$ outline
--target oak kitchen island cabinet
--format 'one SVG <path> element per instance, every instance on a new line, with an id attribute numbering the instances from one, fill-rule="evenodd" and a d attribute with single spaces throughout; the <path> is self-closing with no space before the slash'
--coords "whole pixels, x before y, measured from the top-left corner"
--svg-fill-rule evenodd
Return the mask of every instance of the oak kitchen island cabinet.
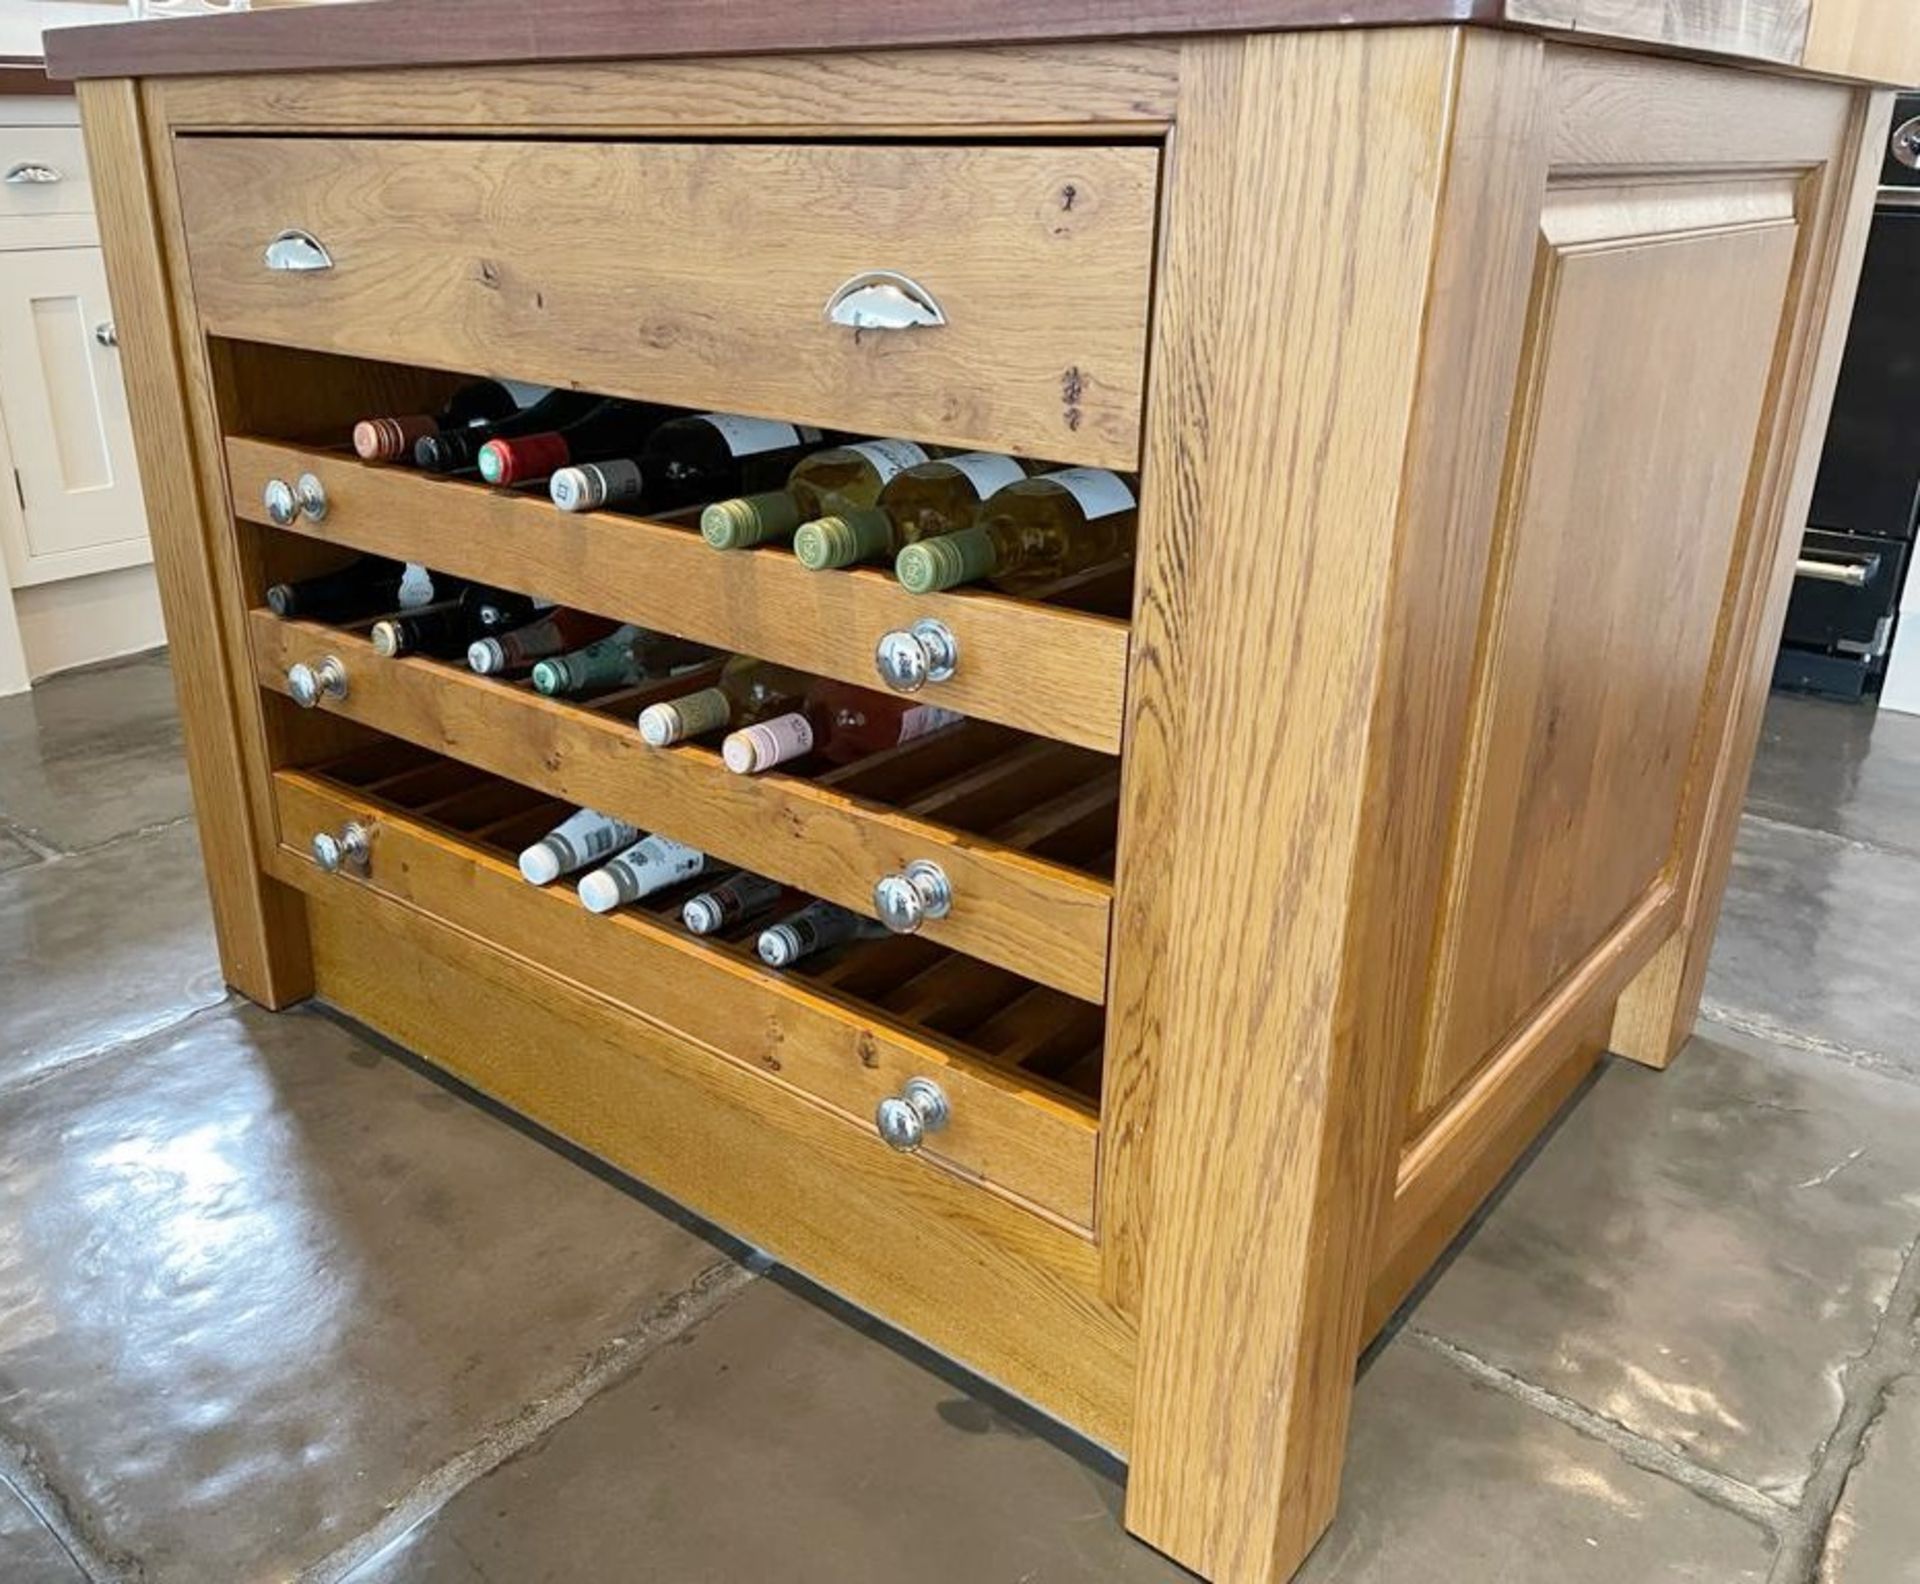
<path id="1" fill-rule="evenodd" d="M 1866 83 L 1920 79 L 1920 20 L 1897 0 L 1169 0 L 1141 3 L 390 0 L 53 35 L 52 70 L 78 78 L 227 978 L 270 1008 L 318 995 L 1114 1449 L 1129 1462 L 1129 1528 L 1214 1581 L 1286 1578 L 1334 1510 L 1356 1354 L 1606 1048 L 1661 1066 L 1690 1029 L 1859 260 L 1888 101 Z M 359 460 L 343 443 L 356 417 L 428 411 L 479 375 L 1080 469 L 1137 497 L 1137 551 L 1047 582 L 912 594 L 882 565 L 811 571 L 781 543 L 715 551 L 683 512 L 557 512 L 541 493 Z M 730 775 L 710 739 L 650 747 L 634 715 L 684 678 L 570 700 L 371 641 L 366 623 L 278 613 L 267 589 L 359 556 L 411 563 L 965 716 L 865 758 Z M 513 852 L 581 804 L 892 927 L 778 970 L 755 957 L 752 930 L 694 937 L 660 897 L 601 916 L 515 872 Z"/>

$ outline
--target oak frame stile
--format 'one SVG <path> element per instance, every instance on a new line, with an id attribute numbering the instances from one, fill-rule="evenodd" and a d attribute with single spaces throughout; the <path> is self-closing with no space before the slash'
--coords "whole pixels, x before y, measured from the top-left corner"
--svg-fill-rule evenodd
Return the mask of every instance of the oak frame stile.
<path id="1" fill-rule="evenodd" d="M 1319 0 L 1263 0 L 1183 27 L 1164 5 L 1117 43 L 1078 5 L 1055 36 L 967 42 L 917 0 L 869 30 L 788 55 L 764 39 L 668 59 L 433 60 L 393 71 L 309 41 L 299 71 L 224 74 L 165 33 L 152 76 L 95 75 L 79 84 L 226 978 L 276 1009 L 316 993 L 1126 1456 L 1128 1528 L 1217 1584 L 1278 1584 L 1307 1556 L 1336 1509 L 1356 1357 L 1607 1048 L 1663 1066 L 1691 1027 L 1863 243 L 1885 97 L 1854 87 L 1592 49 L 1479 19 L 1579 32 L 1557 0 L 1375 0 L 1368 18 L 1433 24 L 1345 29 Z M 379 324 L 309 346 L 288 313 L 249 317 L 253 282 L 208 251 L 181 155 L 270 160 L 287 133 L 320 170 L 323 136 L 489 142 L 488 162 L 516 140 L 875 140 L 961 168 L 969 145 L 1121 152 L 1102 167 L 1155 177 L 1138 279 L 1117 271 L 1099 344 L 1146 351 L 1139 547 L 1131 621 L 962 596 L 943 607 L 995 645 L 1031 643 L 1064 694 L 1094 652 L 1078 701 L 1021 696 L 1029 675 L 1002 655 L 961 684 L 984 718 L 1122 758 L 1113 883 L 952 836 L 955 869 L 994 897 L 938 940 L 1106 1009 L 1099 1111 L 1042 1082 L 968 1068 L 953 1083 L 978 1114 L 928 1159 L 891 1155 L 865 1131 L 871 1100 L 911 1065 L 965 1058 L 630 919 L 632 961 L 575 971 L 546 945 L 556 900 L 517 891 L 510 866 L 389 809 L 391 862 L 353 880 L 320 873 L 306 853 L 308 827 L 374 806 L 314 770 L 329 754 L 399 740 L 549 796 L 614 787 L 626 744 L 531 695 L 492 711 L 482 682 L 399 661 L 334 710 L 295 713 L 281 676 L 317 632 L 256 609 L 265 557 L 400 552 L 413 476 L 369 473 L 287 436 L 451 388 L 454 355 L 414 372 L 375 365 Z M 1637 269 L 1683 304 L 1725 286 L 1779 325 L 1772 344 L 1724 361 L 1720 411 L 1698 425 L 1704 529 L 1682 557 L 1693 669 L 1665 682 L 1621 664 L 1618 694 L 1660 716 L 1659 742 L 1636 741 L 1602 693 L 1567 685 L 1537 710 L 1513 680 L 1568 661 L 1555 637 L 1578 547 L 1556 514 L 1572 423 L 1553 383 L 1580 366 L 1629 413 L 1589 454 L 1632 564 L 1614 599 L 1651 584 L 1659 546 L 1632 457 L 1633 323 L 1609 346 L 1589 334 Z M 793 647 L 851 682 L 859 657 L 840 628 L 906 608 L 875 573 L 833 587 L 769 564 L 708 562 L 668 525 L 534 521 L 527 503 L 468 493 L 427 551 L 459 571 L 460 538 L 554 536 L 520 557 L 475 548 L 471 576 L 555 569 L 569 601 L 651 546 L 697 611 L 703 641 Z M 857 902 L 865 863 L 924 839 L 913 823 L 810 785 L 744 787 L 702 811 L 688 797 L 712 755 L 695 748 L 650 767 L 700 832 L 769 855 L 814 817 L 837 833 L 816 885 Z M 1619 35 L 1845 72 L 1896 34 L 1860 0 L 1796 18 L 1763 8 L 1720 36 L 1699 5 L 1667 23 L 1623 0 Z M 1525 788 L 1619 784 L 1647 766 L 1665 847 L 1622 841 L 1604 809 L 1541 812 Z M 261 478 L 307 459 L 337 479 L 327 521 L 276 529 L 253 503 Z M 1140 387 L 1121 382 L 1099 459 L 1124 462 Z M 246 49 L 344 22 L 235 19 Z M 1529 912 L 1603 874 L 1620 906 Z M 1524 939 L 1508 981 L 1487 966 L 1486 917 Z M 690 986 L 650 1000 L 641 963 L 685 963 Z M 1486 835 L 1510 806 L 1535 846 L 1514 858 Z M 692 369 L 675 399 L 718 401 L 725 369 Z M 653 0 L 683 43 L 696 23 L 679 0 Z M 777 411 L 778 370 L 754 400 Z"/>

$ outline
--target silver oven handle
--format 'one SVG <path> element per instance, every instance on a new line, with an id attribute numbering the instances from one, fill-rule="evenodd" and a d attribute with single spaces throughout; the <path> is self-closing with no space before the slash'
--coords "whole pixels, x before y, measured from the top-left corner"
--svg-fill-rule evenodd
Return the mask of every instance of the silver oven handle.
<path id="1" fill-rule="evenodd" d="M 1876 563 L 1829 561 L 1807 556 L 1797 558 L 1795 573 L 1797 577 L 1840 584 L 1856 588 L 1865 587 L 1876 568 Z"/>

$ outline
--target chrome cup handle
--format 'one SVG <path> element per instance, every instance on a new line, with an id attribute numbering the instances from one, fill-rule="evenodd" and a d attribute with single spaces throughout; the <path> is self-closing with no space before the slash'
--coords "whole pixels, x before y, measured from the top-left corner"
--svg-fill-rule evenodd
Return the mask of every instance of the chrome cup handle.
<path id="1" fill-rule="evenodd" d="M 47 185 L 61 183 L 64 179 L 63 173 L 55 167 L 36 161 L 22 161 L 11 166 L 0 180 L 9 185 Z"/>
<path id="2" fill-rule="evenodd" d="M 284 272 L 324 271 L 333 268 L 333 260 L 325 247 L 312 234 L 297 228 L 288 228 L 272 239 L 264 250 L 264 263 L 269 270 Z"/>
<path id="3" fill-rule="evenodd" d="M 894 271 L 878 270 L 859 273 L 841 284 L 827 300 L 824 311 L 830 322 L 857 330 L 894 331 L 946 325 L 947 317 L 932 293 L 907 276 Z"/>

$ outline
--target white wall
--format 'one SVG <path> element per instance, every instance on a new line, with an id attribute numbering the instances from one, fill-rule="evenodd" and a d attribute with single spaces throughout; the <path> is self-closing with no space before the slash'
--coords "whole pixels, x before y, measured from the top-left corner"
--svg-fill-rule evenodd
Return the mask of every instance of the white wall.
<path id="1" fill-rule="evenodd" d="M 41 52 L 40 34 L 48 28 L 124 20 L 129 8 L 123 3 L 82 3 L 78 0 L 0 0 L 0 54 L 35 55 Z"/>

